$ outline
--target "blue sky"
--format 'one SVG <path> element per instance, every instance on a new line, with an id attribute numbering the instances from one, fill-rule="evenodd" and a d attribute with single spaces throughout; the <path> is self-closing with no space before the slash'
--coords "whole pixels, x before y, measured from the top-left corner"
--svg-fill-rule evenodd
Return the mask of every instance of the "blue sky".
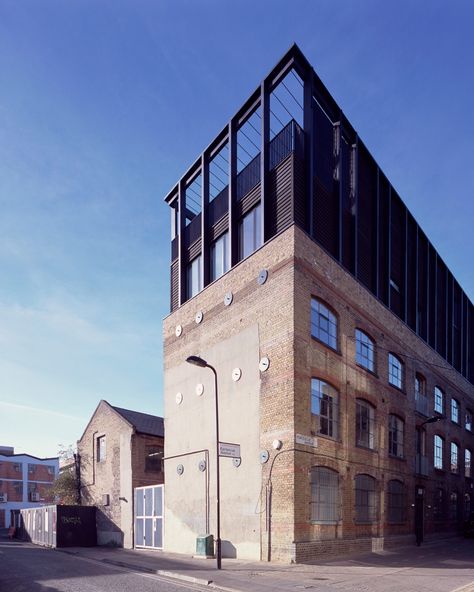
<path id="1" fill-rule="evenodd" d="M 36 455 L 55 455 L 59 445 L 76 441 L 101 397 L 116 405 L 158 414 L 162 414 L 162 318 L 168 313 L 169 214 L 162 198 L 292 43 L 297 42 L 470 297 L 474 299 L 474 232 L 473 107 L 474 5 L 469 1 L 444 2 L 307 1 L 85 0 L 0 0 L 0 443 Z"/>

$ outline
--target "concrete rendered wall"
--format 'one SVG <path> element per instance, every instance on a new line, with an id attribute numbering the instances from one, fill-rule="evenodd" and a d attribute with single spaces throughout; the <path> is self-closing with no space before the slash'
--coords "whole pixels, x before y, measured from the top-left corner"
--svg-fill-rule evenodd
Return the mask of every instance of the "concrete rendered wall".
<path id="1" fill-rule="evenodd" d="M 260 249 L 165 319 L 164 324 L 165 404 L 165 471 L 165 550 L 186 553 L 195 553 L 195 537 L 208 531 L 215 535 L 215 464 L 214 392 L 212 371 L 185 364 L 186 356 L 199 355 L 215 366 L 219 375 L 220 440 L 241 444 L 242 464 L 236 469 L 229 458 L 221 458 L 221 495 L 223 555 L 259 559 L 267 556 L 266 497 L 269 470 L 273 456 L 272 441 L 277 438 L 282 439 L 290 450 L 294 440 L 293 401 L 293 274 L 292 269 L 293 233 L 291 229 Z M 272 543 L 286 549 L 293 541 L 294 527 L 292 498 L 294 493 L 293 454 L 289 451 L 274 470 L 276 501 L 272 509 L 274 530 Z M 259 361 L 264 355 L 270 358 L 270 369 L 262 374 L 258 369 Z M 259 285 L 256 280 L 262 267 L 269 271 L 267 283 Z M 260 450 L 268 450 L 271 458 L 265 465 L 260 463 Z M 210 460 L 206 474 L 198 470 L 199 460 Z M 238 383 L 232 380 L 233 368 L 241 368 L 242 376 Z M 233 292 L 233 303 L 229 306 L 224 306 L 224 294 Z M 204 384 L 204 393 L 199 397 L 195 390 L 198 383 Z M 203 322 L 196 324 L 195 317 L 198 311 L 203 311 Z M 184 465 L 184 474 L 178 477 L 176 470 L 178 464 Z M 177 406 L 176 393 L 182 393 L 183 402 Z M 176 337 L 176 325 L 182 325 L 182 335 Z M 178 459 L 169 457 L 186 454 Z M 197 454 L 188 454 L 208 449 Z"/>

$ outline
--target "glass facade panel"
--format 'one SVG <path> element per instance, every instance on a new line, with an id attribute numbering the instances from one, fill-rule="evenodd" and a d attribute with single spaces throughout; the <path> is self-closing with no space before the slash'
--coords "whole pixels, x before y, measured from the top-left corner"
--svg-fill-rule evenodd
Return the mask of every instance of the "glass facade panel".
<path id="1" fill-rule="evenodd" d="M 360 330 L 356 328 L 355 338 L 356 336 L 356 363 L 361 366 L 373 372 L 375 371 L 375 346 L 374 342 L 370 337 Z"/>
<path id="2" fill-rule="evenodd" d="M 398 417 L 394 415 L 389 415 L 389 454 L 399 458 L 403 458 L 404 454 L 404 422 Z"/>
<path id="3" fill-rule="evenodd" d="M 357 400 L 356 405 L 356 444 L 367 448 L 374 449 L 375 447 L 375 410 L 370 404 L 362 400 Z"/>
<path id="4" fill-rule="evenodd" d="M 200 255 L 187 266 L 186 281 L 187 299 L 192 298 L 202 290 L 202 283 L 201 264 L 202 260 Z"/>
<path id="5" fill-rule="evenodd" d="M 438 387 L 435 387 L 434 392 L 434 410 L 436 413 L 443 414 L 444 406 L 444 394 L 442 390 Z"/>
<path id="6" fill-rule="evenodd" d="M 244 259 L 250 255 L 262 245 L 261 226 L 261 206 L 259 204 L 250 211 L 241 221 L 239 225 L 239 260 Z"/>
<path id="7" fill-rule="evenodd" d="M 324 467 L 314 467 L 311 471 L 311 520 L 326 523 L 335 523 L 339 518 L 339 475 L 334 471 Z"/>
<path id="8" fill-rule="evenodd" d="M 391 523 L 401 523 L 407 521 L 407 502 L 405 488 L 402 482 L 395 480 L 391 480 L 388 484 L 388 521 Z"/>
<path id="9" fill-rule="evenodd" d="M 211 245 L 211 251 L 210 280 L 213 281 L 220 277 L 229 270 L 228 234 L 228 232 L 226 232 Z"/>
<path id="10" fill-rule="evenodd" d="M 402 388 L 403 382 L 403 365 L 401 361 L 393 354 L 389 352 L 388 359 L 388 379 L 390 384 L 400 389 Z"/>
<path id="11" fill-rule="evenodd" d="M 327 345 L 333 349 L 337 350 L 337 318 L 324 304 L 317 299 L 313 298 L 311 302 L 311 335 Z"/>
<path id="12" fill-rule="evenodd" d="M 377 512 L 376 483 L 375 479 L 368 475 L 357 475 L 355 479 L 355 483 L 356 513 L 355 518 L 357 523 L 370 523 L 375 521 Z"/>
<path id="13" fill-rule="evenodd" d="M 434 467 L 438 469 L 443 469 L 443 455 L 444 441 L 442 437 L 438 435 L 434 435 Z"/>
<path id="14" fill-rule="evenodd" d="M 339 396 L 337 391 L 330 384 L 318 379 L 312 379 L 311 384 L 311 408 L 312 414 L 318 418 L 319 425 L 317 430 L 319 434 L 335 438 L 337 438 L 338 432 L 338 400 Z"/>
<path id="15" fill-rule="evenodd" d="M 459 469 L 459 448 L 457 444 L 453 442 L 451 442 L 451 458 L 450 469 L 452 473 L 458 473 Z"/>

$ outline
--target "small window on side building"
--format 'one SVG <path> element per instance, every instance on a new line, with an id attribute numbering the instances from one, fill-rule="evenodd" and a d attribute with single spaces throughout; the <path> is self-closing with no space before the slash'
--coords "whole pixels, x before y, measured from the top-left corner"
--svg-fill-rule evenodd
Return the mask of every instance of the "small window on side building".
<path id="1" fill-rule="evenodd" d="M 106 459 L 106 439 L 105 435 L 97 438 L 97 462 L 104 462 Z"/>
<path id="2" fill-rule="evenodd" d="M 150 472 L 162 472 L 162 467 L 163 449 L 158 446 L 146 446 L 145 471 Z"/>

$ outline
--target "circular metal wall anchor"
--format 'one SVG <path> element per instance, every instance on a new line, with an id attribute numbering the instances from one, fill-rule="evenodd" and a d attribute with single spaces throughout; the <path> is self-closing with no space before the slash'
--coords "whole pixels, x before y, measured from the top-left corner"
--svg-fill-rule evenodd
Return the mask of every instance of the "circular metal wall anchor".
<path id="1" fill-rule="evenodd" d="M 224 302 L 225 306 L 230 306 L 228 305 L 232 304 L 233 298 L 233 294 L 230 290 L 230 292 L 227 292 L 224 297 Z"/>
<path id="2" fill-rule="evenodd" d="M 269 452 L 266 450 L 262 450 L 260 453 L 260 460 L 261 464 L 265 464 L 269 459 Z"/>
<path id="3" fill-rule="evenodd" d="M 197 396 L 201 396 L 203 394 L 204 390 L 204 385 L 201 383 L 200 383 L 196 385 L 195 391 Z"/>
<path id="4" fill-rule="evenodd" d="M 181 476 L 184 472 L 184 466 L 181 464 L 179 464 L 176 469 L 177 470 L 177 474 Z"/>
<path id="5" fill-rule="evenodd" d="M 198 468 L 200 472 L 204 472 L 206 469 L 206 462 L 203 458 L 202 460 L 200 460 L 198 464 Z"/>
<path id="6" fill-rule="evenodd" d="M 262 357 L 259 363 L 259 369 L 261 372 L 265 372 L 269 368 L 270 362 L 268 357 Z"/>
<path id="7" fill-rule="evenodd" d="M 180 337 L 182 333 L 182 327 L 181 325 L 177 325 L 175 329 L 175 333 L 176 337 Z"/>
<path id="8" fill-rule="evenodd" d="M 234 368 L 232 372 L 232 380 L 235 382 L 239 381 L 241 377 L 242 373 L 241 369 L 237 367 L 238 368 Z"/>
<path id="9" fill-rule="evenodd" d="M 241 464 L 241 458 L 239 457 L 237 458 L 233 458 L 232 461 L 233 464 L 236 468 L 240 466 Z"/>
<path id="10" fill-rule="evenodd" d="M 181 392 L 178 392 L 175 397 L 176 403 L 178 405 L 180 405 L 181 404 L 183 400 L 183 396 Z"/>
<path id="11" fill-rule="evenodd" d="M 268 272 L 266 269 L 262 269 L 259 274 L 257 280 L 257 281 L 259 285 L 263 285 L 267 280 L 268 276 Z"/>
<path id="12" fill-rule="evenodd" d="M 198 311 L 195 316 L 195 320 L 196 324 L 200 324 L 202 322 L 203 318 L 203 313 L 202 311 Z"/>

